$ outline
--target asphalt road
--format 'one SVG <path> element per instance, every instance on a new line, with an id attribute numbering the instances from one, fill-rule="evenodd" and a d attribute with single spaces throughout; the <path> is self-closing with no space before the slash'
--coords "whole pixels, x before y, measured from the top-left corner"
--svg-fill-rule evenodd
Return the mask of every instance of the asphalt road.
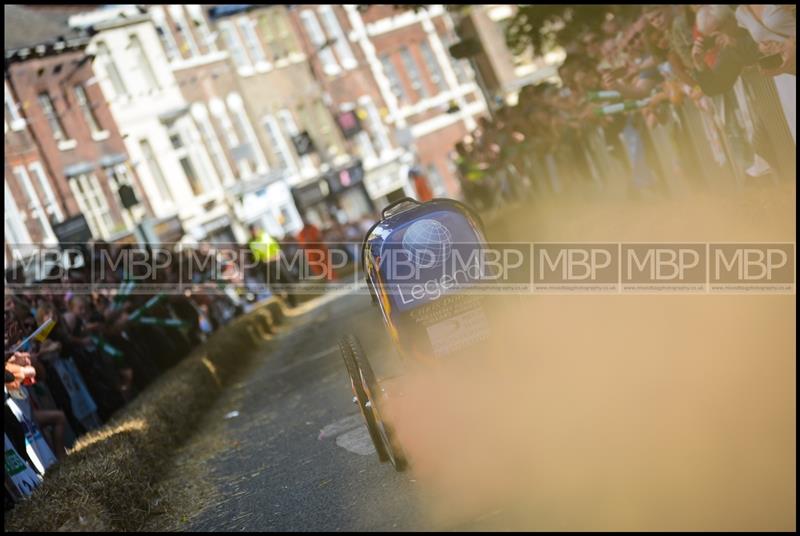
<path id="1" fill-rule="evenodd" d="M 392 373 L 392 349 L 377 310 L 371 306 L 368 295 L 345 294 L 306 304 L 310 310 L 292 320 L 290 326 L 276 338 L 242 381 L 226 391 L 205 420 L 210 423 L 197 434 L 198 440 L 211 444 L 216 434 L 223 447 L 203 463 L 203 477 L 211 483 L 213 491 L 186 513 L 181 529 L 207 531 L 329 531 L 422 530 L 431 528 L 421 508 L 412 473 L 396 473 L 391 465 L 378 462 L 358 408 L 352 403 L 349 382 L 336 344 L 340 335 L 348 331 L 357 334 L 379 373 Z"/>
<path id="2" fill-rule="evenodd" d="M 358 407 L 352 401 L 350 384 L 338 347 L 338 338 L 347 333 L 357 334 L 378 377 L 388 377 L 403 372 L 377 309 L 371 304 L 369 296 L 352 293 L 332 293 L 305 303 L 290 321 L 241 374 L 242 379 L 223 392 L 187 444 L 179 448 L 172 473 L 165 476 L 160 492 L 166 502 L 174 502 L 167 515 L 156 516 L 149 528 L 156 530 L 238 531 L 389 531 L 482 529 L 485 516 L 477 512 L 474 520 L 448 527 L 434 520 L 426 509 L 426 499 L 412 472 L 397 473 L 389 463 L 379 463 Z M 494 236 L 505 234 L 500 221 L 492 224 Z"/>

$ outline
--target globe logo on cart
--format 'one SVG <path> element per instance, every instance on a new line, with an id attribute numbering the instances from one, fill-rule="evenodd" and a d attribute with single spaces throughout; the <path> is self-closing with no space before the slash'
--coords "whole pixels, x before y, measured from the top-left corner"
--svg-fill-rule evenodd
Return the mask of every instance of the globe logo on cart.
<path id="1" fill-rule="evenodd" d="M 431 219 L 423 219 L 412 224 L 406 231 L 402 240 L 402 245 L 411 255 L 417 267 L 433 268 L 441 265 L 450 258 L 452 251 L 452 236 L 449 230 L 438 221 Z"/>

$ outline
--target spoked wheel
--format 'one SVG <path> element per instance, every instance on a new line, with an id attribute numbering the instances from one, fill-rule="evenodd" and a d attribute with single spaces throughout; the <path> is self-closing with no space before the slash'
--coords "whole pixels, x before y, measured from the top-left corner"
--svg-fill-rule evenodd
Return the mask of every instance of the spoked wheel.
<path id="1" fill-rule="evenodd" d="M 380 416 L 378 400 L 380 389 L 376 378 L 357 337 L 353 335 L 346 335 L 340 339 L 339 344 L 342 356 L 350 378 L 355 401 L 358 405 L 366 422 L 369 433 L 381 462 L 390 461 L 397 471 L 404 471 L 407 465 L 406 459 L 401 449 L 395 440 L 392 428 L 383 421 Z"/>

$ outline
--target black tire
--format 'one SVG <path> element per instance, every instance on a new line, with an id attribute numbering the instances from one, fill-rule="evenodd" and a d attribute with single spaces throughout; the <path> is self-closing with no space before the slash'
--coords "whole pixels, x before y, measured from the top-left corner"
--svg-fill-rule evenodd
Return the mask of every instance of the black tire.
<path id="1" fill-rule="evenodd" d="M 368 431 L 373 443 L 380 461 L 383 462 L 389 461 L 389 456 L 387 452 L 376 421 L 374 413 L 370 411 L 368 395 L 362 381 L 355 355 L 356 351 L 349 336 L 345 336 L 340 339 L 339 344 L 341 354 L 351 382 L 351 386 L 355 401 L 359 408 L 366 423 Z M 356 347 L 360 350 L 360 345 Z"/>
<path id="2" fill-rule="evenodd" d="M 373 370 L 362 348 L 359 339 L 354 335 L 350 334 L 342 338 L 340 345 L 347 346 L 354 361 L 356 378 L 360 381 L 354 383 L 360 384 L 369 404 L 364 406 L 365 420 L 374 424 L 382 449 L 378 449 L 376 441 L 376 448 L 382 461 L 386 461 L 381 455 L 381 451 L 399 473 L 407 468 L 407 460 L 395 437 L 394 428 L 381 418 L 379 400 L 380 387 Z M 371 429 L 370 433 L 375 443 L 375 437 Z M 366 412 L 372 415 L 366 418 Z"/>

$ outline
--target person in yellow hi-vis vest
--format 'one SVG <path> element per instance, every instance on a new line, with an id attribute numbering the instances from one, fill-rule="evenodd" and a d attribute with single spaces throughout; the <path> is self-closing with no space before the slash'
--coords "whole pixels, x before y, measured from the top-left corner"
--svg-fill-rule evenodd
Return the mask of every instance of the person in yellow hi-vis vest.
<path id="1" fill-rule="evenodd" d="M 281 248 L 279 242 L 256 224 L 250 226 L 251 237 L 248 246 L 256 263 L 255 269 L 264 277 L 263 281 L 269 285 L 274 295 L 285 295 L 288 303 L 292 307 L 296 305 L 296 299 L 292 287 L 298 282 L 286 265 L 281 263 Z"/>

